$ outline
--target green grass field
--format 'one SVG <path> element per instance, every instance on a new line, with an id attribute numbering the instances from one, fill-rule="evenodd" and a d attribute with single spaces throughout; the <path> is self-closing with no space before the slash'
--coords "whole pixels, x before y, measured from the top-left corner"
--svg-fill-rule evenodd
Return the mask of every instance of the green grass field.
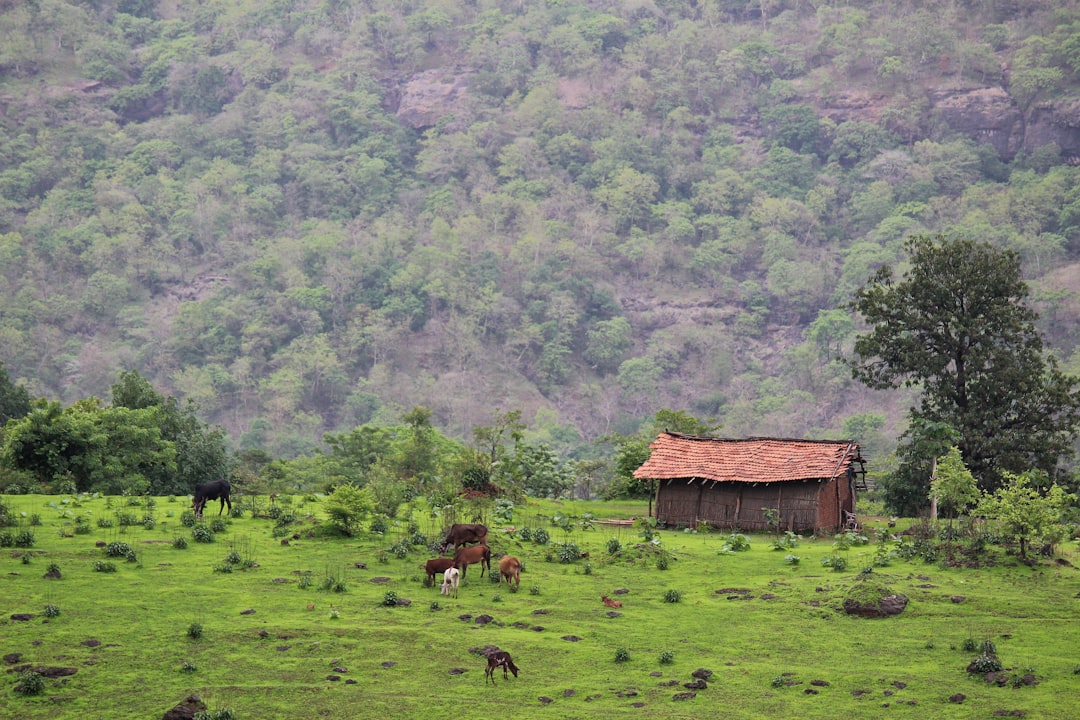
<path id="1" fill-rule="evenodd" d="M 1076 542 L 1060 548 L 1058 558 L 1031 568 L 1007 557 L 991 569 L 947 569 L 919 560 L 897 560 L 870 573 L 911 599 L 902 615 L 884 619 L 858 619 L 840 610 L 844 596 L 874 559 L 874 543 L 836 552 L 832 538 L 802 538 L 794 549 L 774 551 L 771 536 L 751 536 L 749 551 L 723 554 L 727 533 L 658 532 L 659 545 L 644 543 L 635 527 L 601 525 L 565 530 L 550 523 L 554 515 L 624 518 L 646 515 L 644 503 L 533 503 L 516 509 L 513 526 L 548 531 L 548 546 L 517 540 L 491 521 L 492 551 L 517 555 L 526 566 L 518 593 L 490 582 L 472 566 L 456 600 L 423 585 L 421 565 L 432 553 L 420 546 L 401 559 L 388 549 L 408 534 L 398 525 L 382 536 L 330 540 L 318 532 L 320 502 L 297 499 L 285 508 L 298 518 L 284 538 L 274 520 L 245 513 L 203 544 L 180 521 L 188 499 L 157 498 L 155 508 L 128 506 L 125 499 L 5 496 L 20 523 L 1 532 L 34 534 L 32 548 L 2 547 L 0 654 L 6 674 L 0 698 L 2 718 L 156 718 L 193 693 L 215 710 L 230 709 L 236 718 L 806 718 L 987 718 L 1016 711 L 1030 718 L 1076 718 L 1080 713 L 1080 559 Z M 1011 680 L 1001 687 L 965 672 L 977 652 L 964 647 L 992 642 Z M 480 649 L 489 644 L 510 651 L 521 676 L 486 686 Z M 76 672 L 47 680 L 43 692 L 30 696 L 15 692 L 19 671 L 26 667 Z M 119 513 L 154 516 L 155 526 L 99 527 Z M 699 667 L 713 673 L 693 698 L 676 699 Z M 575 543 L 589 557 L 560 563 L 556 543 Z M 106 544 L 127 542 L 136 559 L 106 558 Z M 421 532 L 435 540 L 442 520 L 417 518 Z M 847 560 L 847 571 L 835 572 L 820 561 L 836 554 Z M 622 602 L 617 611 L 602 605 L 602 593 Z M 389 592 L 411 604 L 387 606 Z M 76 515 L 90 531 L 74 533 Z M 186 550 L 173 547 L 176 537 L 187 538 Z M 613 555 L 608 550 L 613 537 L 623 547 Z M 42 577 L 58 565 L 60 579 Z M 109 560 L 116 572 L 94 569 Z"/>

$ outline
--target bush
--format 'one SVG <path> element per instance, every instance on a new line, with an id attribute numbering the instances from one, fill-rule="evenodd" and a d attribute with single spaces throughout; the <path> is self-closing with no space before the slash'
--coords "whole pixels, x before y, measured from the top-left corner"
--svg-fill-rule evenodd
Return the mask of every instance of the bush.
<path id="1" fill-rule="evenodd" d="M 60 607 L 54 604 L 46 604 L 43 611 L 44 616 L 48 618 L 54 618 L 60 616 L 61 612 Z"/>
<path id="2" fill-rule="evenodd" d="M 665 602 L 672 603 L 677 603 L 681 601 L 681 592 L 674 589 L 670 589 L 665 592 L 664 598 Z"/>
<path id="3" fill-rule="evenodd" d="M 720 552 L 727 554 L 738 552 L 748 551 L 751 547 L 749 539 L 745 535 L 738 533 L 731 533 L 726 540 Z"/>
<path id="4" fill-rule="evenodd" d="M 670 664 L 674 661 L 674 654 L 670 651 L 663 651 L 659 657 L 659 663 L 663 665 Z"/>
<path id="5" fill-rule="evenodd" d="M 116 566 L 114 563 L 106 561 L 96 561 L 94 565 L 94 570 L 98 572 L 109 573 L 116 572 Z"/>
<path id="6" fill-rule="evenodd" d="M 656 566 L 658 570 L 667 570 L 669 566 L 669 557 L 665 554 L 661 554 L 657 556 Z"/>
<path id="7" fill-rule="evenodd" d="M 119 541 L 115 541 L 109 543 L 106 547 L 106 556 L 118 558 L 127 558 L 135 554 L 129 543 Z"/>
<path id="8" fill-rule="evenodd" d="M 18 676 L 18 681 L 15 690 L 20 694 L 28 696 L 37 695 L 43 692 L 45 688 L 45 681 L 43 676 L 36 672 L 28 670 L 20 673 Z"/>
<path id="9" fill-rule="evenodd" d="M 382 602 L 383 606 L 396 606 L 398 599 L 397 593 L 394 591 L 387 591 L 384 595 Z"/>
<path id="10" fill-rule="evenodd" d="M 28 530 L 24 530 L 15 535 L 14 542 L 15 547 L 24 548 L 29 548 L 33 547 L 35 540 L 34 533 Z"/>
<path id="11" fill-rule="evenodd" d="M 192 530 L 192 538 L 199 543 L 212 543 L 214 540 L 214 535 L 206 525 L 198 524 Z"/>
<path id="12" fill-rule="evenodd" d="M 199 623 L 191 623 L 188 628 L 186 633 L 189 638 L 193 640 L 199 640 L 203 634 L 203 626 Z"/>
<path id="13" fill-rule="evenodd" d="M 627 648 L 620 648 L 615 651 L 614 660 L 617 664 L 618 663 L 626 662 L 630 660 L 630 654 Z"/>
<path id="14" fill-rule="evenodd" d="M 560 543 L 557 548 L 557 555 L 561 563 L 566 564 L 573 563 L 581 557 L 582 550 L 574 543 Z"/>
<path id="15" fill-rule="evenodd" d="M 971 662 L 968 668 L 968 673 L 983 674 L 1002 671 L 1003 667 L 1000 661 L 995 655 L 982 653 Z"/>
<path id="16" fill-rule="evenodd" d="M 227 528 L 227 524 L 225 519 L 221 517 L 214 517 L 209 524 L 209 528 L 211 532 L 216 533 L 224 532 Z"/>
<path id="17" fill-rule="evenodd" d="M 178 536 L 173 539 L 172 544 L 172 548 L 180 550 L 187 549 L 188 543 L 186 537 Z"/>
<path id="18" fill-rule="evenodd" d="M 537 544 L 542 545 L 547 545 L 550 540 L 550 534 L 543 528 L 537 528 L 532 533 L 532 541 Z"/>
<path id="19" fill-rule="evenodd" d="M 181 524 L 185 527 L 194 527 L 196 524 L 196 518 L 193 510 L 188 509 L 183 511 L 181 514 L 180 519 Z"/>
<path id="20" fill-rule="evenodd" d="M 185 661 L 181 667 L 181 672 L 189 673 L 193 673 L 197 671 L 197 665 L 192 661 Z"/>
<path id="21" fill-rule="evenodd" d="M 607 551 L 609 555 L 614 555 L 621 551 L 622 545 L 619 539 L 614 537 L 609 539 L 607 543 Z"/>

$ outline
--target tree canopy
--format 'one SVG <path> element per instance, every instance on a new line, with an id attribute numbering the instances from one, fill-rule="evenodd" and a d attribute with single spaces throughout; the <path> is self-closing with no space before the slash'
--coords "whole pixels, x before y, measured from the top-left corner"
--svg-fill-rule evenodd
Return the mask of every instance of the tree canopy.
<path id="1" fill-rule="evenodd" d="M 1080 425 L 1080 379 L 1061 373 L 1054 357 L 1045 353 L 1035 325 L 1036 313 L 1025 304 L 1029 291 L 1021 276 L 1021 263 L 1017 253 L 965 238 L 921 235 L 905 241 L 910 263 L 898 281 L 891 266 L 883 265 L 855 295 L 850 305 L 872 326 L 856 338 L 850 365 L 855 378 L 874 388 L 916 387 L 922 391 L 911 417 L 927 422 L 944 423 L 955 429 L 961 457 L 986 491 L 998 488 L 1003 472 L 1020 473 L 1036 467 L 1053 476 L 1070 453 Z"/>

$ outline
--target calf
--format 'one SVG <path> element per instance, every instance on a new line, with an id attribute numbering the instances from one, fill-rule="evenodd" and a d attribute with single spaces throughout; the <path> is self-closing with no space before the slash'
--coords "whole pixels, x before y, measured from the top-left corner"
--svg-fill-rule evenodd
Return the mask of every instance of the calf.
<path id="1" fill-rule="evenodd" d="M 443 572 L 454 567 L 454 558 L 439 557 L 431 559 L 426 562 L 425 568 L 428 580 L 431 586 L 436 586 L 435 578 L 438 573 Z"/>
<path id="2" fill-rule="evenodd" d="M 491 653 L 487 656 L 488 664 L 485 673 L 485 685 L 489 677 L 493 685 L 495 684 L 494 675 L 494 671 L 500 667 L 503 669 L 504 676 L 504 680 L 508 679 L 507 670 L 513 673 L 514 677 L 517 678 L 519 670 L 513 662 L 509 653 L 500 650 Z"/>
<path id="3" fill-rule="evenodd" d="M 453 592 L 453 597 L 457 598 L 460 578 L 459 570 L 452 567 L 446 570 L 444 574 L 444 580 L 441 589 L 441 594 L 449 596 Z"/>
<path id="4" fill-rule="evenodd" d="M 481 577 L 483 577 L 485 570 L 490 572 L 490 563 L 491 555 L 490 548 L 486 545 L 480 545 L 476 546 L 459 548 L 456 552 L 453 559 L 454 567 L 461 571 L 462 579 L 464 579 L 466 573 L 466 569 L 469 564 L 480 563 L 482 568 L 481 571 Z"/>
<path id="5" fill-rule="evenodd" d="M 500 587 L 504 578 L 509 586 L 513 584 L 518 588 L 520 587 L 520 580 L 521 564 L 518 558 L 510 556 L 504 556 L 500 561 Z"/>
<path id="6" fill-rule="evenodd" d="M 622 602 L 612 599 L 605 595 L 602 595 L 601 598 L 604 605 L 613 608 L 618 608 L 622 607 Z"/>

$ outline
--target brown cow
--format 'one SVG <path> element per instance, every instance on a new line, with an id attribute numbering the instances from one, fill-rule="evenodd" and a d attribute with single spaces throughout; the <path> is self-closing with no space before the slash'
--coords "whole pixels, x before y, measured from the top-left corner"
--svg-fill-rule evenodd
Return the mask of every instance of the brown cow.
<path id="1" fill-rule="evenodd" d="M 446 552 L 448 548 L 453 547 L 455 550 L 464 545 L 473 543 L 485 546 L 488 532 L 488 528 L 482 524 L 454 524 L 448 531 L 444 540 L 441 546 L 441 552 Z"/>
<path id="2" fill-rule="evenodd" d="M 481 563 L 481 577 L 483 577 L 485 570 L 490 572 L 490 565 L 491 553 L 490 548 L 486 545 L 478 545 L 476 546 L 459 548 L 456 552 L 453 559 L 454 567 L 458 568 L 461 572 L 462 581 L 465 577 L 468 564 Z"/>
<path id="3" fill-rule="evenodd" d="M 494 675 L 494 671 L 501 667 L 504 674 L 504 680 L 508 678 L 507 669 L 511 671 L 516 679 L 519 671 L 508 652 L 499 650 L 491 653 L 487 656 L 488 662 L 485 672 L 485 683 L 489 677 L 493 685 L 495 684 Z"/>
<path id="4" fill-rule="evenodd" d="M 508 587 L 513 583 L 519 588 L 520 586 L 520 580 L 521 564 L 518 558 L 510 556 L 504 556 L 500 561 L 500 587 L 505 577 Z"/>
<path id="5" fill-rule="evenodd" d="M 602 595 L 601 598 L 604 605 L 613 608 L 618 608 L 622 607 L 622 603 L 620 601 L 614 600 L 605 595 Z"/>
<path id="6" fill-rule="evenodd" d="M 454 567 L 454 558 L 439 557 L 431 559 L 426 562 L 425 568 L 428 579 L 433 587 L 435 584 L 435 576 L 439 573 L 444 572 L 448 569 Z"/>

